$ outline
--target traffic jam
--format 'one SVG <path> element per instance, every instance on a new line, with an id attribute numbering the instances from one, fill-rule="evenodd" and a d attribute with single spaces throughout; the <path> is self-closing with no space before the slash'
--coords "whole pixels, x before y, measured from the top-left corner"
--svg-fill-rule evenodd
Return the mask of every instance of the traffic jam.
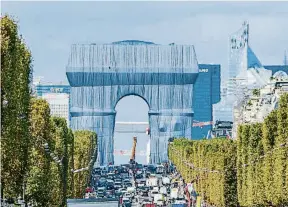
<path id="1" fill-rule="evenodd" d="M 86 189 L 85 199 L 110 199 L 119 199 L 120 206 L 127 207 L 135 206 L 144 207 L 168 206 L 175 207 L 195 206 L 196 202 L 192 202 L 193 194 L 188 194 L 187 186 L 184 182 L 180 175 L 172 164 L 164 163 L 156 165 L 146 165 L 130 162 L 130 164 L 123 164 L 118 166 L 112 165 L 94 168 L 92 174 L 92 186 Z M 193 188 L 193 187 L 189 191 L 193 192 Z"/>

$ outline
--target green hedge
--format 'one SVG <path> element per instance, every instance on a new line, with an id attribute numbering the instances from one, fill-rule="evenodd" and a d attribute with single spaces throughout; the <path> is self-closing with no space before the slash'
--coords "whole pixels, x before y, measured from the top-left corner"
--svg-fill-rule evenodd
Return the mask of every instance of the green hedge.
<path id="1" fill-rule="evenodd" d="M 176 139 L 173 143 L 169 145 L 169 158 L 176 166 L 187 183 L 194 179 L 198 180 L 196 187 L 197 192 L 204 196 L 209 203 L 218 206 L 237 206 L 237 194 L 236 171 L 236 142 L 223 138 L 219 139 L 195 141 L 184 139 Z M 194 169 L 188 167 L 185 161 L 193 163 Z"/>

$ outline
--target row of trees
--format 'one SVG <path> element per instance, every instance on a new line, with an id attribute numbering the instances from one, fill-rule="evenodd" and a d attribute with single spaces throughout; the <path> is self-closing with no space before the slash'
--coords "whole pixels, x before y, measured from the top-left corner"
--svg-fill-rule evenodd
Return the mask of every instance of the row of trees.
<path id="1" fill-rule="evenodd" d="M 67 126 L 66 119 L 55 117 L 50 117 L 50 113 L 49 104 L 44 99 L 32 99 L 30 120 L 31 126 L 31 138 L 33 143 L 30 154 L 29 161 L 30 167 L 27 176 L 26 192 L 27 196 L 27 201 L 34 204 L 34 206 L 65 206 L 67 198 L 82 198 L 86 188 L 89 184 L 93 165 L 96 157 L 97 139 L 95 132 L 85 131 L 75 131 L 74 133 Z M 77 169 L 85 168 L 89 166 L 89 170 L 87 170 L 76 173 L 72 172 Z"/>
<path id="2" fill-rule="evenodd" d="M 2 177 L 1 182 L 1 190 L 5 189 L 6 194 L 16 194 L 18 195 L 22 193 L 22 189 L 17 186 L 22 186 L 25 181 L 24 179 L 28 170 L 28 162 L 29 150 L 32 144 L 29 131 L 30 126 L 29 121 L 30 99 L 30 93 L 29 84 L 31 80 L 32 69 L 31 65 L 32 59 L 30 52 L 27 48 L 22 38 L 18 36 L 17 25 L 12 20 L 5 16 L 6 17 L 1 18 L 1 155 L 2 153 L 1 167 Z"/>
<path id="3" fill-rule="evenodd" d="M 31 98 L 30 86 L 32 69 L 31 60 L 31 55 L 18 33 L 17 24 L 6 15 L 1 20 L 1 44 L 2 48 L 1 53 L 1 135 L 1 198 L 13 198 L 24 197 L 26 202 L 32 203 L 35 206 L 47 207 L 56 206 L 66 206 L 66 198 L 82 197 L 86 187 L 88 186 L 92 166 L 96 160 L 97 138 L 95 132 L 85 131 L 77 131 L 73 133 L 68 127 L 65 119 L 56 117 L 51 117 L 49 105 L 45 100 L 41 99 Z M 89 170 L 74 173 L 73 169 L 89 167 Z"/>
<path id="4" fill-rule="evenodd" d="M 176 166 L 187 182 L 197 178 L 197 191 L 211 204 L 218 206 L 240 206 L 244 207 L 257 206 L 271 206 L 280 207 L 288 206 L 288 93 L 281 96 L 278 109 L 271 112 L 265 119 L 263 123 L 259 123 L 240 125 L 238 129 L 238 137 L 236 141 L 224 139 L 218 139 L 194 141 L 182 139 L 174 141 L 169 147 L 169 157 Z"/>
<path id="5" fill-rule="evenodd" d="M 243 125 L 238 128 L 238 137 L 237 141 L 238 145 L 237 156 L 238 176 L 237 174 L 238 188 L 238 198 L 241 206 L 266 206 L 270 205 L 275 206 L 288 206 L 288 94 L 284 94 L 280 99 L 278 109 L 273 111 L 266 117 L 263 123 L 252 124 L 248 125 Z"/>
<path id="6" fill-rule="evenodd" d="M 70 155 L 69 150 L 72 146 L 74 137 L 72 131 L 67 126 L 66 119 L 55 117 L 50 117 L 50 110 L 49 105 L 45 100 L 39 99 L 31 99 L 30 124 L 30 134 L 31 132 L 30 140 L 32 144 L 29 150 L 29 167 L 26 175 L 25 192 L 26 201 L 36 206 L 65 206 L 68 190 L 68 172 Z M 17 194 L 7 195 L 4 190 L 4 196 L 17 196 Z M 18 188 L 22 186 L 14 186 Z"/>
<path id="7" fill-rule="evenodd" d="M 196 190 L 211 204 L 218 206 L 227 206 L 232 207 L 237 205 L 237 194 L 236 171 L 236 158 L 235 154 L 236 148 L 236 143 L 230 140 L 224 139 L 218 139 L 195 141 L 184 139 L 176 139 L 173 143 L 169 145 L 169 158 L 177 167 L 186 182 L 190 182 L 193 180 L 197 180 L 196 185 Z"/>

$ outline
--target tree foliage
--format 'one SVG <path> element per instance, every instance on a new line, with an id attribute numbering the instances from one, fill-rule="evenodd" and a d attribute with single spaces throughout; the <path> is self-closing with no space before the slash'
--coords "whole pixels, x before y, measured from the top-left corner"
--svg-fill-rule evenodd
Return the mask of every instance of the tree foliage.
<path id="1" fill-rule="evenodd" d="M 217 139 L 195 141 L 184 139 L 178 139 L 173 142 L 173 144 L 169 145 L 169 158 L 176 166 L 186 181 L 189 182 L 194 179 L 197 179 L 197 183 L 196 188 L 197 192 L 206 197 L 208 202 L 217 206 L 230 206 L 232 207 L 237 205 L 237 197 L 236 166 L 236 145 L 235 141 L 228 140 L 224 138 Z M 194 165 L 194 168 L 190 168 L 185 164 L 185 160 Z"/>
<path id="2" fill-rule="evenodd" d="M 195 141 L 184 139 L 179 139 L 170 144 L 169 149 L 169 157 L 183 176 L 185 180 L 198 179 L 196 192 L 206 196 L 208 202 L 213 205 L 218 206 L 236 206 L 238 201 L 238 206 L 245 207 L 263 206 L 283 207 L 288 206 L 288 105 L 288 93 L 281 95 L 279 102 L 279 108 L 271 112 L 265 119 L 263 123 L 245 124 L 238 127 L 238 136 L 236 142 L 223 139 L 218 139 Z M 185 161 L 193 164 L 195 168 L 191 169 Z M 213 173 L 216 169 L 217 173 Z"/>
<path id="3" fill-rule="evenodd" d="M 17 197 L 22 194 L 22 185 L 26 182 L 25 178 L 29 169 L 28 157 L 31 150 L 31 144 L 29 130 L 29 125 L 30 91 L 29 84 L 31 80 L 32 68 L 32 60 L 30 52 L 27 48 L 20 35 L 19 37 L 17 23 L 7 16 L 3 16 L 1 19 L 1 150 L 2 158 L 1 162 L 2 180 L 2 192 L 5 197 Z"/>
<path id="4" fill-rule="evenodd" d="M 65 119 L 50 116 L 49 104 L 45 100 L 39 99 L 31 99 L 30 86 L 32 74 L 32 57 L 23 40 L 18 34 L 18 27 L 15 21 L 4 15 L 1 19 L 1 157 L 1 198 L 12 198 L 16 199 L 22 195 L 24 186 L 26 204 L 28 202 L 36 206 L 46 207 L 55 206 L 66 206 L 66 200 L 68 196 L 73 198 L 76 191 L 78 198 L 88 184 L 92 165 L 96 159 L 96 155 L 93 149 L 97 150 L 95 133 L 87 131 L 76 132 L 77 138 L 74 144 L 74 135 L 71 129 L 68 128 Z M 83 172 L 76 176 L 76 182 L 82 185 L 76 186 L 74 179 L 73 169 L 84 166 L 90 166 L 89 171 Z M 54 161 L 52 156 L 60 158 L 59 162 Z M 47 145 L 49 152 L 43 147 Z"/>
<path id="5" fill-rule="evenodd" d="M 237 179 L 238 199 L 241 206 L 288 206 L 287 199 L 288 199 L 287 188 L 288 180 L 287 171 L 288 161 L 287 157 L 288 135 L 288 94 L 284 94 L 280 99 L 278 109 L 271 112 L 265 119 L 263 123 L 241 125 L 238 129 L 237 148 Z"/>
<path id="6" fill-rule="evenodd" d="M 55 171 L 57 169 L 59 177 L 57 176 L 60 181 L 60 188 L 57 188 L 57 186 L 55 186 L 55 190 L 58 191 L 57 195 L 54 195 L 59 197 L 60 206 L 66 206 L 66 202 L 68 191 L 68 185 L 69 175 L 70 175 L 68 171 L 69 167 L 69 146 L 71 146 L 73 142 L 73 138 L 72 133 L 69 133 L 69 131 L 66 120 L 64 118 L 56 117 L 52 117 L 52 121 L 53 129 L 52 127 L 53 138 L 55 142 L 55 153 L 61 160 L 61 165 L 58 165 L 54 167 Z"/>
<path id="7" fill-rule="evenodd" d="M 27 194 L 29 203 L 31 203 L 35 206 L 47 207 L 52 206 L 53 202 L 53 195 L 51 191 L 51 183 L 53 183 L 53 179 L 51 170 L 52 164 L 52 160 L 49 156 L 44 150 L 43 146 L 46 142 L 52 149 L 54 142 L 51 132 L 50 111 L 49 104 L 45 100 L 41 99 L 32 99 L 31 104 L 30 122 L 31 122 L 30 130 L 32 143 L 33 143 L 31 153 L 29 157 L 29 163 L 31 167 L 27 176 L 27 180 L 26 193 Z"/>
<path id="8" fill-rule="evenodd" d="M 82 198 L 86 188 L 89 184 L 90 182 L 90 178 L 92 169 L 92 165 L 94 164 L 97 153 L 96 151 L 97 149 L 97 138 L 96 133 L 89 131 L 81 130 L 79 131 L 75 131 L 74 134 L 74 169 L 79 169 L 89 167 L 89 171 L 83 171 L 75 174 L 74 177 L 74 181 L 73 190 L 74 188 L 73 196 L 76 198 Z"/>

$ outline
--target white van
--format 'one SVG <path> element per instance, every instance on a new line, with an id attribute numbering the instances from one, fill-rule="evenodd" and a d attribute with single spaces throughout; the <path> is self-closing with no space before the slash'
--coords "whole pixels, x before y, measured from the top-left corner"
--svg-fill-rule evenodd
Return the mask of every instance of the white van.
<path id="1" fill-rule="evenodd" d="M 173 199 L 177 199 L 178 197 L 178 188 L 172 188 L 171 190 L 170 197 Z"/>
<path id="2" fill-rule="evenodd" d="M 167 185 L 170 184 L 170 181 L 169 177 L 163 177 L 162 180 L 163 185 Z"/>
<path id="3" fill-rule="evenodd" d="M 128 187 L 127 190 L 128 193 L 134 193 L 135 195 L 136 191 L 135 187 Z"/>
<path id="4" fill-rule="evenodd" d="M 163 206 L 165 201 L 165 198 L 163 194 L 155 194 L 154 197 L 154 204 L 156 204 L 158 206 Z"/>
<path id="5" fill-rule="evenodd" d="M 160 193 L 166 195 L 167 195 L 167 188 L 165 186 L 161 186 L 163 187 L 160 187 Z"/>

